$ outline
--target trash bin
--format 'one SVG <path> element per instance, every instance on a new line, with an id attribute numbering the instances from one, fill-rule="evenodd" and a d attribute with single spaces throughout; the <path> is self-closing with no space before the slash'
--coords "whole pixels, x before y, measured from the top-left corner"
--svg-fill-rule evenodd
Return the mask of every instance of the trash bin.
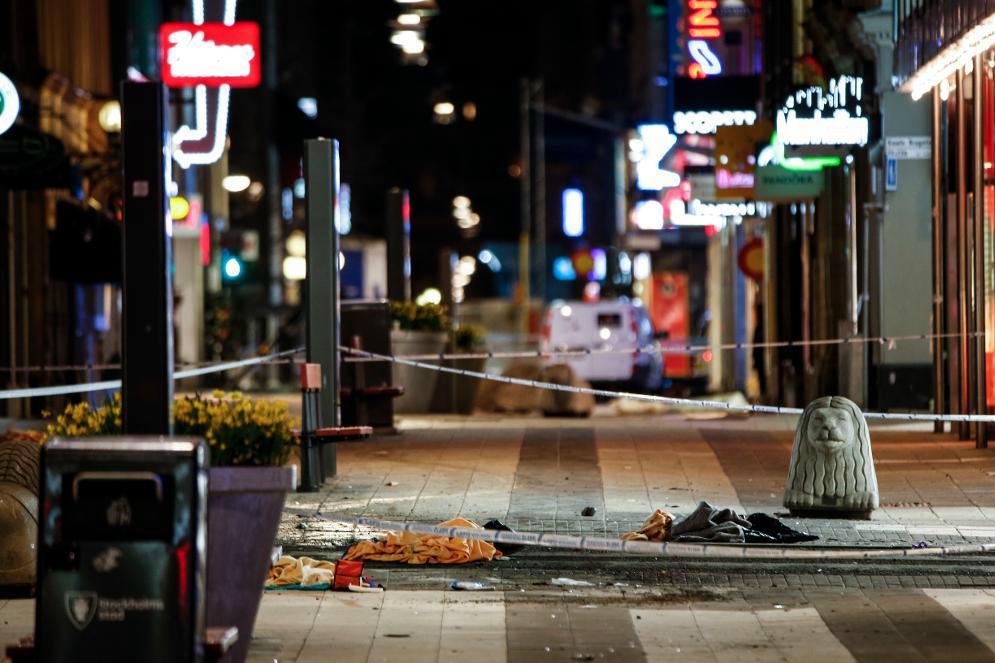
<path id="1" fill-rule="evenodd" d="M 42 448 L 36 624 L 37 661 L 122 661 L 169 662 L 202 660 L 204 643 L 207 479 L 207 452 L 202 440 L 148 437 L 53 439 Z"/>
<path id="2" fill-rule="evenodd" d="M 394 429 L 394 396 L 388 393 L 379 396 L 365 397 L 355 391 L 357 387 L 387 387 L 394 386 L 392 366 L 389 362 L 368 362 L 359 367 L 352 363 L 342 362 L 341 383 L 342 388 L 353 392 L 351 397 L 342 399 L 342 424 L 346 426 L 369 425 L 380 432 Z M 344 345 L 351 346 L 354 337 L 359 337 L 362 349 L 379 354 L 388 355 L 392 354 L 390 309 L 388 300 L 349 300 L 341 302 L 341 336 Z M 362 385 L 357 384 L 357 368 L 362 371 Z M 360 406 L 365 409 L 365 421 L 359 412 Z"/>

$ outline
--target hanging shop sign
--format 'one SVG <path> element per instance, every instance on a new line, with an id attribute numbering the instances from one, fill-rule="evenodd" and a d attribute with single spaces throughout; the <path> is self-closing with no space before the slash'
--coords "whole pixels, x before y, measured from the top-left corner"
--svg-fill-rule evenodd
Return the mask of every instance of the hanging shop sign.
<path id="1" fill-rule="evenodd" d="M 751 110 L 711 110 L 709 111 L 675 111 L 673 117 L 674 132 L 678 134 L 715 134 L 718 128 L 733 126 L 746 126 L 753 125 L 757 118 L 756 112 Z"/>
<path id="2" fill-rule="evenodd" d="M 754 238 L 744 244 L 738 253 L 737 261 L 740 269 L 743 274 L 752 280 L 759 282 L 763 280 L 764 272 L 764 258 L 763 243 L 760 238 Z"/>
<path id="3" fill-rule="evenodd" d="M 5 133 L 14 123 L 18 115 L 20 108 L 20 99 L 16 88 L 11 79 L 2 73 L 0 73 L 0 134 Z"/>
<path id="4" fill-rule="evenodd" d="M 662 124 L 645 124 L 637 127 L 635 136 L 629 139 L 629 159 L 634 164 L 637 188 L 643 191 L 657 191 L 678 186 L 681 181 L 680 175 L 664 168 L 662 162 L 670 153 L 677 141 L 677 136 L 671 133 L 668 127 Z"/>
<path id="5" fill-rule="evenodd" d="M 888 157 L 904 160 L 922 160 L 931 158 L 932 150 L 931 137 L 927 135 L 921 136 L 890 136 L 885 138 L 885 150 Z"/>
<path id="6" fill-rule="evenodd" d="M 862 146 L 867 143 L 869 132 L 869 119 L 863 115 L 861 106 L 863 82 L 861 77 L 844 75 L 830 81 L 828 90 L 815 86 L 799 90 L 788 97 L 776 116 L 776 130 L 784 145 L 791 147 L 821 147 L 836 148 Z"/>
<path id="7" fill-rule="evenodd" d="M 717 14 L 718 0 L 686 0 L 686 14 L 687 49 L 690 60 L 687 70 L 689 78 L 696 79 L 722 74 L 722 62 L 710 46 L 724 34 Z"/>
<path id="8" fill-rule="evenodd" d="M 749 199 L 754 197 L 755 175 L 758 147 L 769 142 L 773 128 L 769 122 L 762 120 L 749 126 L 722 126 L 716 131 L 715 144 L 715 197 L 719 200 L 730 200 Z"/>
<path id="9" fill-rule="evenodd" d="M 775 165 L 768 165 L 756 168 L 755 197 L 759 200 L 774 202 L 786 202 L 806 200 L 816 197 L 822 192 L 824 181 L 822 170 L 810 171 L 794 171 Z"/>
<path id="10" fill-rule="evenodd" d="M 172 138 L 172 157 L 180 167 L 187 169 L 195 165 L 206 165 L 217 162 L 224 152 L 227 134 L 231 87 L 253 87 L 259 84 L 261 72 L 258 23 L 235 21 L 237 0 L 224 0 L 221 10 L 222 23 L 205 21 L 204 0 L 191 0 L 193 23 L 164 23 L 160 31 L 163 81 L 172 88 L 194 86 L 194 122 L 178 127 Z"/>
<path id="11" fill-rule="evenodd" d="M 168 87 L 189 87 L 199 85 L 214 87 L 229 85 L 233 87 L 254 87 L 259 85 L 261 78 L 259 25 L 254 22 L 237 22 L 230 25 L 223 23 L 163 23 L 160 29 L 161 61 L 162 79 Z"/>

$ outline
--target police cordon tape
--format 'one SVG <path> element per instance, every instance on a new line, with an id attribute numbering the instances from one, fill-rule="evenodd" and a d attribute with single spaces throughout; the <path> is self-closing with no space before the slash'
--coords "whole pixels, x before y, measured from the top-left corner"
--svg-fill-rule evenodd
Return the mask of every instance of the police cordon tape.
<path id="1" fill-rule="evenodd" d="M 950 338 L 973 338 L 984 337 L 985 332 L 974 332 L 966 334 L 952 333 L 864 337 L 841 337 L 829 339 L 708 344 L 677 344 L 669 342 L 657 347 L 631 348 L 592 348 L 580 349 L 501 351 L 399 355 L 398 358 L 421 361 L 455 361 L 477 359 L 545 359 L 555 357 L 582 357 L 618 354 L 623 355 L 658 355 L 677 354 L 681 355 L 726 350 L 777 348 L 783 349 L 840 345 L 873 344 L 883 345 L 889 350 L 896 349 L 898 342 L 921 341 Z M 353 357 L 343 360 L 348 363 L 357 362 L 378 362 L 386 360 L 370 357 Z"/>
<path id="2" fill-rule="evenodd" d="M 344 347 L 340 347 L 340 352 L 435 371 L 522 386 L 590 395 L 613 399 L 624 399 L 665 404 L 680 407 L 690 407 L 748 413 L 798 415 L 804 413 L 802 408 L 730 403 L 721 401 L 692 399 L 573 386 L 494 374 L 427 363 L 395 356 L 384 355 L 367 351 Z M 863 412 L 865 419 L 933 422 L 938 421 L 961 422 L 995 422 L 995 415 L 932 414 Z"/>
<path id="3" fill-rule="evenodd" d="M 578 357 L 608 355 L 664 355 L 671 354 L 684 355 L 711 351 L 774 348 L 784 349 L 840 345 L 875 344 L 884 346 L 889 350 L 895 349 L 900 342 L 920 341 L 951 338 L 977 338 L 986 336 L 984 332 L 973 332 L 968 334 L 952 333 L 862 337 L 842 337 L 827 339 L 707 344 L 680 344 L 669 342 L 658 347 L 632 348 L 592 348 L 580 350 L 524 350 L 400 355 L 401 359 L 425 361 L 454 361 L 480 359 L 548 359 L 556 357 Z M 121 369 L 120 363 L 109 364 L 44 365 L 13 367 L 0 367 L 0 373 L 22 374 L 26 373 Z M 369 357 L 348 357 L 343 360 L 347 363 L 380 362 L 385 360 Z M 225 365 L 225 362 L 205 362 L 194 364 L 178 364 L 177 366 L 205 366 Z M 258 363 L 276 364 L 289 362 L 272 357 Z M 303 347 L 295 352 L 304 352 Z"/>
<path id="4" fill-rule="evenodd" d="M 15 389 L 0 391 L 0 400 L 20 398 L 61 395 L 120 389 L 122 384 L 121 380 L 110 380 L 105 381 L 45 387 Z M 174 379 L 181 379 L 221 372 L 251 366 L 265 364 L 274 359 L 293 355 L 302 352 L 304 348 L 297 348 L 267 355 L 178 371 L 173 374 Z"/>
<path id="5" fill-rule="evenodd" d="M 758 545 L 633 541 L 600 537 L 449 527 L 428 524 L 399 522 L 367 517 L 328 515 L 310 510 L 285 506 L 284 513 L 336 523 L 341 523 L 378 530 L 481 540 L 491 542 L 587 551 L 610 552 L 657 556 L 786 559 L 861 559 L 868 558 L 982 554 L 995 552 L 995 543 L 966 544 L 918 548 L 852 548 L 840 549 L 824 547 L 801 548 L 797 546 Z"/>

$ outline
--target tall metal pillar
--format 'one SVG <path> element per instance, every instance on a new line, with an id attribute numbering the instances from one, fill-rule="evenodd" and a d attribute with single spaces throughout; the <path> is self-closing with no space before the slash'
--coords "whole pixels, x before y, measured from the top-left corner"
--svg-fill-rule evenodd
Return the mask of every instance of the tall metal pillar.
<path id="1" fill-rule="evenodd" d="M 958 342 L 959 370 L 958 379 L 959 389 L 958 408 L 960 413 L 967 414 L 970 410 L 970 384 L 969 340 L 967 335 L 969 315 L 969 273 L 966 268 L 968 263 L 967 238 L 968 227 L 967 182 L 967 144 L 965 96 L 965 77 L 962 70 L 958 68 L 956 87 L 957 102 L 956 163 L 957 190 L 956 194 L 957 216 L 957 250 L 959 311 L 958 328 Z M 959 439 L 966 440 L 971 438 L 970 423 L 961 421 L 957 423 Z"/>
<path id="2" fill-rule="evenodd" d="M 528 334 L 529 326 L 531 299 L 530 273 L 531 269 L 530 249 L 532 230 L 532 150 L 531 127 L 532 85 L 528 79 L 523 79 L 520 83 L 520 155 L 521 169 L 519 177 L 520 187 L 521 225 L 519 240 L 519 262 L 518 295 L 523 299 L 520 303 L 520 327 L 523 334 Z"/>
<path id="3" fill-rule="evenodd" d="M 159 82 L 129 82 L 122 83 L 122 117 L 124 205 L 124 220 L 122 374 L 122 422 L 125 433 L 168 435 L 172 433 L 173 365 L 173 343 L 171 265 L 171 225 L 167 204 L 167 177 L 169 162 L 166 88 Z"/>
<path id="4" fill-rule="evenodd" d="M 932 178 L 932 260 L 933 276 L 932 341 L 934 414 L 944 414 L 946 409 L 944 346 L 942 335 L 945 329 L 944 321 L 943 276 L 944 235 L 943 231 L 944 213 L 944 197 L 942 159 L 943 149 L 941 129 L 941 113 L 943 109 L 938 88 L 934 87 L 932 94 Z M 945 422 L 936 421 L 934 425 L 934 433 L 945 433 Z"/>
<path id="5" fill-rule="evenodd" d="M 984 106 L 982 57 L 979 53 L 974 59 L 973 84 L 972 126 L 973 192 L 974 199 L 972 275 L 973 281 L 973 317 L 971 347 L 973 358 L 974 409 L 978 415 L 987 414 L 985 348 L 985 339 L 983 335 L 986 326 L 985 305 L 985 272 L 987 268 L 984 243 L 985 221 L 983 178 L 983 128 Z M 986 422 L 978 422 L 975 427 L 976 448 L 988 448 L 988 431 Z"/>
<path id="6" fill-rule="evenodd" d="M 410 214 L 410 199 L 408 190 L 393 188 L 387 192 L 386 201 L 387 276 L 387 296 L 391 301 L 411 301 Z"/>
<path id="7" fill-rule="evenodd" d="M 306 182 L 307 286 L 306 346 L 308 363 L 320 363 L 322 372 L 322 387 L 320 397 L 320 411 L 323 427 L 339 427 L 340 380 L 339 375 L 340 317 L 339 248 L 338 221 L 339 177 L 338 141 L 320 138 L 304 141 L 304 174 Z M 324 444 L 322 451 L 322 461 L 326 478 L 336 475 L 336 452 L 334 444 Z"/>

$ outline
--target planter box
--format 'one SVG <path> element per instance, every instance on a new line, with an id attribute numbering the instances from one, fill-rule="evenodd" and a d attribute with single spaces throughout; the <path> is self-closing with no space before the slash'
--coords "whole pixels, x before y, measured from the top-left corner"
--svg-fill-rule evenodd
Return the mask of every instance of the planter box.
<path id="1" fill-rule="evenodd" d="M 400 364 L 393 364 L 393 384 L 404 386 L 404 394 L 393 401 L 395 412 L 402 413 L 426 413 L 430 411 L 439 372 Z M 391 345 L 394 355 L 431 354 L 439 354 L 444 352 L 449 338 L 445 332 L 435 332 L 392 330 L 391 335 Z"/>
<path id="2" fill-rule="evenodd" d="M 240 662 L 245 660 L 262 595 L 271 555 L 287 492 L 294 490 L 295 472 L 293 467 L 222 467 L 209 469 L 207 552 L 207 626 L 238 626 L 238 639 L 225 660 Z"/>

